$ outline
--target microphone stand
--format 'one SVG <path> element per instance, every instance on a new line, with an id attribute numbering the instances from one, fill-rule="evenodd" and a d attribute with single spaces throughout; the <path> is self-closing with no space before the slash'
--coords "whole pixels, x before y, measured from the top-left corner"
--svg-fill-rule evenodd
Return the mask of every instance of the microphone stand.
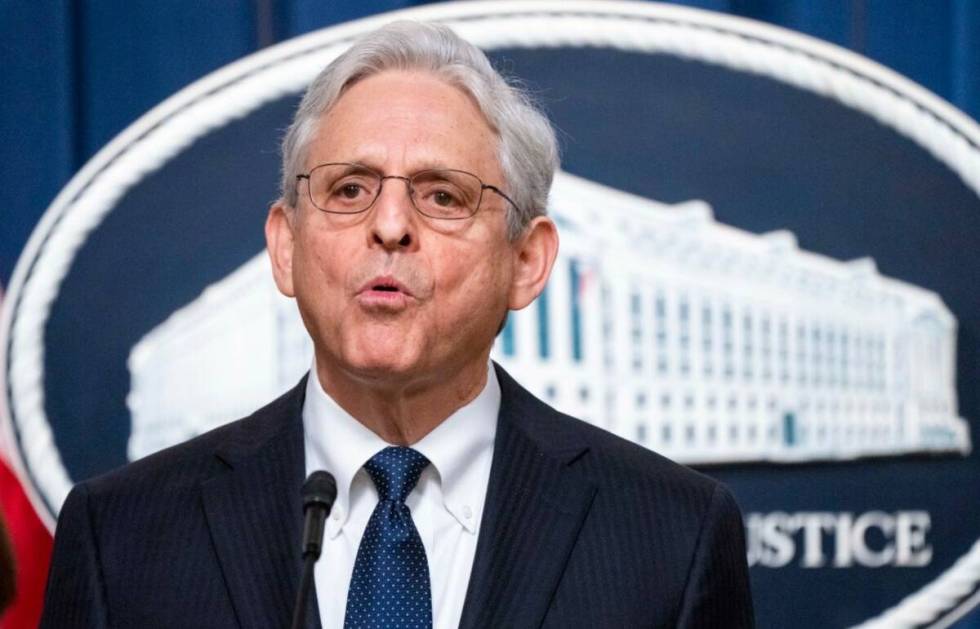
<path id="1" fill-rule="evenodd" d="M 304 564 L 300 583 L 295 604 L 291 628 L 294 629 L 302 629 L 305 621 L 305 613 L 307 606 L 308 594 L 313 573 L 313 569 L 318 557 L 308 553 L 304 555 Z"/>
<path id="2" fill-rule="evenodd" d="M 303 499 L 305 519 L 303 535 L 303 569 L 296 600 L 291 625 L 292 629 L 302 629 L 304 625 L 309 591 L 313 577 L 314 566 L 321 554 L 325 522 L 337 495 L 336 483 L 333 476 L 322 470 L 312 472 L 304 483 L 301 491 Z"/>

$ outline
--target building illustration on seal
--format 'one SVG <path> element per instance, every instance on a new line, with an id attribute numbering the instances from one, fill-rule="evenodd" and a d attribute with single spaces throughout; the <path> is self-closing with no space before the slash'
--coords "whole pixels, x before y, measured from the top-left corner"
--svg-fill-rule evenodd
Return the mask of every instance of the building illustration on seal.
<path id="1" fill-rule="evenodd" d="M 967 454 L 971 449 L 968 423 L 958 416 L 956 389 L 956 319 L 936 293 L 880 274 L 871 258 L 845 262 L 799 249 L 792 233 L 782 231 L 759 235 L 716 222 L 708 205 L 698 200 L 669 206 L 564 173 L 557 174 L 549 207 L 561 235 L 560 253 L 546 290 L 529 308 L 511 314 L 493 349 L 492 357 L 534 393 L 559 408 L 682 462 L 694 464 L 766 461 L 797 462 L 944 452 Z M 294 385 L 311 364 L 313 350 L 293 301 L 278 294 L 264 251 L 169 317 L 136 344 L 129 355 L 131 389 L 127 401 L 133 419 L 128 455 L 133 460 L 253 411 Z"/>

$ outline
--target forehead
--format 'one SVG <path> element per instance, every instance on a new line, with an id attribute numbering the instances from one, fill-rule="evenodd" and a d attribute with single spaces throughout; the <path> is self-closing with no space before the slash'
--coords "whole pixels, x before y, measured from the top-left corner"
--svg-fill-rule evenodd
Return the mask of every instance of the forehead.
<path id="1" fill-rule="evenodd" d="M 384 71 L 353 84 L 323 117 L 309 151 L 309 166 L 326 161 L 357 161 L 392 172 L 438 166 L 468 170 L 488 179 L 499 180 L 500 170 L 497 158 L 498 138 L 471 97 L 461 89 L 430 73 L 411 71 Z"/>

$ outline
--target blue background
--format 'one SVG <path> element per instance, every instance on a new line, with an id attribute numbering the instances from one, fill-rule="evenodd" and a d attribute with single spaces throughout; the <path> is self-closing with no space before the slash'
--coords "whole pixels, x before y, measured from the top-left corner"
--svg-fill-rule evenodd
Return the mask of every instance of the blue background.
<path id="1" fill-rule="evenodd" d="M 886 273 L 939 291 L 957 314 L 980 314 L 977 291 L 956 271 L 965 251 L 942 246 L 952 238 L 971 244 L 980 230 L 976 198 L 943 179 L 953 177 L 911 144 L 833 104 L 782 93 L 801 112 L 800 121 L 832 117 L 839 126 L 853 122 L 853 133 L 824 134 L 804 126 L 761 137 L 746 124 L 753 112 L 729 108 L 714 118 L 698 116 L 697 125 L 713 124 L 730 136 L 731 153 L 716 156 L 719 169 L 699 172 L 678 168 L 680 151 L 698 152 L 699 146 L 686 146 L 683 112 L 705 100 L 704 85 L 715 85 L 721 96 L 746 83 L 744 77 L 728 88 L 724 71 L 672 89 L 669 97 L 630 119 L 677 130 L 676 137 L 660 137 L 643 168 L 659 177 L 634 177 L 635 162 L 608 160 L 598 167 L 584 150 L 635 155 L 621 146 L 604 147 L 603 130 L 576 124 L 603 102 L 623 103 L 623 110 L 607 111 L 610 121 L 630 116 L 630 98 L 608 99 L 617 82 L 609 82 L 603 98 L 592 104 L 570 85 L 554 84 L 544 100 L 565 134 L 566 170 L 667 202 L 701 196 L 714 204 L 719 220 L 758 232 L 787 227 L 799 235 L 801 247 L 845 259 L 872 254 Z M 414 3 L 360 2 L 347 7 L 325 2 L 180 2 L 0 3 L 0 62 L 5 96 L 0 102 L 2 169 L 0 173 L 0 283 L 6 283 L 25 240 L 54 195 L 94 152 L 147 110 L 195 79 L 259 48 L 331 24 Z M 227 162 L 243 152 L 226 150 L 237 134 L 233 125 L 195 146 L 187 160 L 177 160 L 130 194 L 104 228 L 88 241 L 52 312 L 47 340 L 64 351 L 45 368 L 61 386 L 48 404 L 104 424 L 113 416 L 126 423 L 120 395 L 110 396 L 98 383 L 127 377 L 84 368 L 92 353 L 123 354 L 136 336 L 262 247 L 257 229 L 233 239 L 219 212 L 166 217 L 167 180 L 186 183 L 183 193 L 213 201 L 212 194 L 260 222 L 275 179 L 213 180 L 193 162 Z M 975 117 L 980 111 L 978 88 L 980 11 L 976 2 L 756 2 L 683 3 L 768 21 L 827 39 L 883 62 L 943 96 Z M 793 468 L 762 484 L 752 469 L 715 470 L 753 510 L 864 510 L 869 486 L 879 487 L 879 506 L 920 506 L 928 497 L 933 513 L 953 514 L 964 494 L 934 495 L 934 477 L 946 477 L 980 504 L 974 466 L 966 469 L 952 461 L 923 461 L 918 475 L 899 462 L 830 469 Z M 922 161 L 908 168 L 930 175 L 892 192 L 915 209 L 932 200 L 938 208 L 971 208 L 971 212 L 947 212 L 940 221 L 861 194 L 886 187 L 887 169 L 861 159 L 849 149 L 870 144 L 898 161 Z M 125 432 L 81 424 L 58 435 L 74 442 L 115 437 L 120 443 L 99 442 L 100 448 L 61 449 L 74 478 L 87 476 L 108 461 L 71 460 L 70 452 L 116 453 L 122 463 Z M 778 186 L 730 168 L 740 162 L 738 151 L 755 156 L 769 150 L 773 165 L 798 154 L 805 143 L 808 168 L 801 168 L 799 186 L 783 179 Z M 827 202 L 835 217 L 845 216 L 848 203 L 863 210 L 845 227 L 806 210 L 792 197 L 812 176 L 838 195 Z M 590 51 L 588 59 L 573 65 L 587 84 L 598 84 L 613 65 L 621 69 L 624 59 Z M 813 570 L 813 589 L 797 581 L 801 597 L 818 590 L 821 604 L 854 594 L 847 580 L 835 583 Z M 181 220 L 188 234 L 179 259 L 165 260 L 171 243 L 154 242 L 154 225 Z M 548 74 L 548 54 L 497 53 L 526 77 Z M 974 383 L 978 375 L 977 338 L 961 338 L 960 377 Z M 800 610 L 761 603 L 760 626 L 788 626 Z M 97 281 L 104 288 L 96 301 L 119 305 L 98 317 L 80 319 L 71 315 L 97 303 L 85 289 Z M 683 76 L 669 59 L 636 59 L 636 72 Z M 174 303 L 154 303 L 155 312 L 135 307 L 134 285 Z M 781 571 L 753 571 L 759 593 L 777 589 Z M 271 149 L 257 163 L 252 152 L 246 168 L 274 174 L 278 159 Z M 960 385 L 960 400 L 966 416 L 980 407 L 977 390 Z M 100 233 L 118 243 L 119 233 L 132 235 L 133 250 L 125 253 L 99 242 Z M 757 103 L 781 88 L 760 78 L 749 91 Z M 272 120 L 287 120 L 292 98 L 261 112 Z M 882 587 L 866 602 L 877 611 L 894 602 Z M 924 267 L 904 254 L 924 244 L 931 250 L 917 252 L 939 265 Z M 252 140 L 254 146 L 274 147 L 276 124 L 268 123 L 269 136 Z M 929 579 L 922 573 L 903 585 L 917 587 Z M 955 627 L 980 627 L 976 614 Z M 108 326 L 119 333 L 110 338 L 98 331 Z M 106 339 L 96 348 L 86 345 L 92 337 Z M 947 565 L 954 557 L 936 556 L 936 564 Z M 94 361 L 123 369 L 122 361 Z M 116 254 L 128 255 L 129 264 L 120 266 Z M 188 277 L 196 269 L 207 269 L 207 275 Z M 804 497 L 792 490 L 809 484 Z M 849 136 L 855 147 L 834 140 Z M 936 200 L 936 189 L 951 196 Z M 701 66 L 701 76 L 715 71 Z"/>

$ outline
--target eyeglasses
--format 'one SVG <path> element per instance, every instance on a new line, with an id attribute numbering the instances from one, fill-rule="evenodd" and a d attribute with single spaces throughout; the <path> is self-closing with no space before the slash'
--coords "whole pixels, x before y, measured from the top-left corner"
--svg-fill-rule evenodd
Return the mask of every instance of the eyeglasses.
<path id="1" fill-rule="evenodd" d="M 309 197 L 313 205 L 322 211 L 339 214 L 356 214 L 368 210 L 380 195 L 383 182 L 388 179 L 398 179 L 406 183 L 412 204 L 419 213 L 430 218 L 445 220 L 459 220 L 471 217 L 480 209 L 484 190 L 490 190 L 502 197 L 517 210 L 517 205 L 496 186 L 484 183 L 475 175 L 465 171 L 450 169 L 433 169 L 420 171 L 410 176 L 383 175 L 371 167 L 356 163 L 326 163 L 314 167 L 309 173 L 297 175 L 297 181 L 307 179 Z"/>

